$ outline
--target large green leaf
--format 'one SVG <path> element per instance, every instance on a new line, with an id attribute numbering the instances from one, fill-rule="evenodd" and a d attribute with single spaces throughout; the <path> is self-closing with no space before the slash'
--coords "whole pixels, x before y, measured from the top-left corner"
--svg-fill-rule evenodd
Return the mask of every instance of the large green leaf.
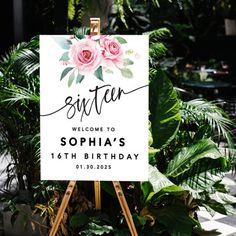
<path id="1" fill-rule="evenodd" d="M 152 124 L 153 143 L 153 147 L 160 149 L 166 147 L 171 141 L 174 137 L 179 127 L 180 121 L 179 100 L 171 82 L 163 71 L 151 70 L 150 75 L 151 79 L 149 89 L 150 87 L 150 94 L 149 98 L 150 104 L 150 120 Z"/>
<path id="2" fill-rule="evenodd" d="M 156 217 L 159 222 L 166 226 L 167 229 L 171 236 L 191 236 L 192 234 L 192 227 L 199 224 L 199 222 L 190 217 L 188 211 L 184 205 L 176 203 L 177 204 L 167 206 L 162 208 L 154 209 L 150 209 Z"/>
<path id="3" fill-rule="evenodd" d="M 225 174 L 224 173 L 226 164 L 224 159 L 225 158 L 221 157 L 217 159 L 207 158 L 202 159 L 193 164 L 191 168 L 183 174 L 175 178 L 175 183 L 181 184 L 182 187 L 187 190 L 191 192 L 194 197 L 200 199 L 200 197 L 195 195 L 196 194 L 198 195 L 199 193 L 204 192 L 210 193 L 216 191 L 220 181 L 222 180 Z M 225 189 L 221 187 L 220 191 L 225 191 Z"/>
<path id="4" fill-rule="evenodd" d="M 191 192 L 194 197 L 200 199 L 199 195 L 198 194 L 205 191 L 209 193 L 214 192 L 214 184 L 215 184 L 223 179 L 224 175 L 218 168 L 208 171 L 204 171 L 198 174 L 197 174 L 190 176 L 180 184 L 185 189 Z"/>
<path id="5" fill-rule="evenodd" d="M 191 169 L 194 163 L 195 163 L 201 159 L 205 158 L 209 158 L 216 159 L 221 157 L 222 156 L 217 147 L 215 143 L 209 139 L 205 139 L 201 140 L 189 147 L 184 148 L 172 159 L 168 165 L 167 170 L 166 172 L 167 176 L 176 177 Z"/>
<path id="6" fill-rule="evenodd" d="M 206 202 L 202 204 L 213 217 L 216 211 L 217 212 L 224 215 L 236 215 L 236 211 L 232 205 L 227 205 L 216 202 L 206 201 Z"/>
<path id="7" fill-rule="evenodd" d="M 214 192 L 216 193 L 210 194 L 209 198 L 210 197 L 211 200 L 212 198 L 212 201 L 218 202 L 218 203 L 226 205 L 231 204 L 235 204 L 236 202 L 236 197 L 230 195 L 226 193 L 218 192 Z"/>
<path id="8" fill-rule="evenodd" d="M 179 195 L 183 193 L 184 189 L 179 186 L 177 186 L 173 183 L 164 175 L 156 168 L 150 165 L 149 166 L 149 181 L 147 182 L 143 182 L 141 183 L 141 187 L 143 194 L 143 199 L 145 204 L 146 204 L 155 196 L 156 200 L 161 197 L 165 195 Z"/>
<path id="9" fill-rule="evenodd" d="M 174 185 L 171 181 L 156 168 L 150 165 L 149 166 L 149 181 L 152 186 L 152 188 L 155 193 L 159 192 L 162 188 Z"/>
<path id="10" fill-rule="evenodd" d="M 78 234 L 81 235 L 85 236 L 102 235 L 107 234 L 112 232 L 113 230 L 114 229 L 110 226 L 106 225 L 102 225 L 102 226 L 92 222 L 90 223 L 89 223 L 85 230 L 82 231 Z"/>

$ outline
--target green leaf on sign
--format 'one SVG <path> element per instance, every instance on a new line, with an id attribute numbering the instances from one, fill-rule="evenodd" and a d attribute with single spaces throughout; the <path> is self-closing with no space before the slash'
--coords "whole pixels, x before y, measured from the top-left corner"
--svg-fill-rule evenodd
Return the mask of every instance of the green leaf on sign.
<path id="1" fill-rule="evenodd" d="M 124 52 L 126 53 L 124 54 L 129 55 L 131 55 L 135 52 L 131 49 L 128 50 Z"/>
<path id="2" fill-rule="evenodd" d="M 67 72 L 69 72 L 74 68 L 72 67 L 68 67 L 64 69 L 61 75 L 60 81 L 61 80 L 69 73 Z"/>
<path id="3" fill-rule="evenodd" d="M 64 49 L 68 50 L 70 48 L 70 44 L 68 40 L 66 38 L 57 36 L 53 36 L 55 37 L 52 37 L 61 48 Z"/>
<path id="4" fill-rule="evenodd" d="M 74 80 L 75 76 L 74 75 L 74 71 L 70 74 L 68 82 L 68 86 L 69 88 L 72 84 Z"/>
<path id="5" fill-rule="evenodd" d="M 122 76 L 128 78 L 132 78 L 133 76 L 133 74 L 131 70 L 127 68 L 121 68 L 120 70 L 122 74 Z"/>
<path id="6" fill-rule="evenodd" d="M 99 80 L 103 81 L 103 77 L 102 66 L 98 67 L 98 68 L 94 73 L 94 74 Z"/>
<path id="7" fill-rule="evenodd" d="M 68 56 L 69 52 L 65 52 L 65 54 L 64 52 L 60 59 L 60 61 L 68 61 L 69 59 L 69 54 Z"/>
<path id="8" fill-rule="evenodd" d="M 113 74 L 113 71 L 110 69 L 108 69 L 104 72 L 111 74 Z"/>
<path id="9" fill-rule="evenodd" d="M 114 38 L 118 40 L 117 41 L 121 44 L 124 44 L 128 42 L 122 37 L 118 36 L 117 36 Z"/>
<path id="10" fill-rule="evenodd" d="M 78 72 L 76 80 L 76 84 L 79 83 L 81 83 L 84 78 L 84 75 L 82 75 Z"/>
<path id="11" fill-rule="evenodd" d="M 76 34 L 75 37 L 80 40 L 80 39 L 84 39 L 85 37 L 85 35 L 80 34 Z"/>
<path id="12" fill-rule="evenodd" d="M 128 58 L 124 58 L 123 63 L 124 66 L 132 65 L 135 63 L 133 61 Z"/>

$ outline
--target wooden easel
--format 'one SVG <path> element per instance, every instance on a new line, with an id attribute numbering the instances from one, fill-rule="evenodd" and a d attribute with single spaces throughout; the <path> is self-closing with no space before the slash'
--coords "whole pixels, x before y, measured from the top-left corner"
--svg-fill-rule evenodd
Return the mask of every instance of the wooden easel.
<path id="1" fill-rule="evenodd" d="M 119 181 L 113 181 L 113 185 L 122 210 L 127 223 L 129 228 L 129 230 L 132 236 L 138 236 L 136 228 L 134 224 L 132 216 L 128 205 L 122 189 L 121 185 Z M 69 201 L 75 186 L 76 182 L 77 181 L 70 181 L 64 195 L 55 220 L 51 229 L 49 236 L 55 236 L 57 232 L 67 206 L 68 206 Z M 94 181 L 95 203 L 95 207 L 96 211 L 101 209 L 101 188 L 100 181 Z M 90 35 L 100 35 L 100 18 L 91 18 L 90 21 Z"/>

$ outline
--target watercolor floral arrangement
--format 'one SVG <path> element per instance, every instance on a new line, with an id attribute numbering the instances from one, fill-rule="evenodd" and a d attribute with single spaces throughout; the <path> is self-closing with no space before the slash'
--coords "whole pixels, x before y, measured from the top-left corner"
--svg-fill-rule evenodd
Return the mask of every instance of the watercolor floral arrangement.
<path id="1" fill-rule="evenodd" d="M 56 42 L 61 46 L 61 48 L 66 50 L 59 59 L 66 68 L 62 71 L 60 79 L 61 80 L 64 78 L 68 77 L 68 87 L 70 87 L 75 80 L 76 84 L 81 83 L 87 75 L 93 74 L 99 80 L 103 81 L 103 74 L 104 72 L 112 74 L 116 70 L 120 70 L 122 76 L 126 78 L 132 78 L 133 74 L 129 67 L 135 63 L 127 57 L 132 54 L 132 50 L 124 51 L 122 45 L 128 43 L 123 37 L 117 36 L 91 36 L 81 35 L 79 36 L 72 36 L 68 39 L 61 37 L 53 37 Z"/>

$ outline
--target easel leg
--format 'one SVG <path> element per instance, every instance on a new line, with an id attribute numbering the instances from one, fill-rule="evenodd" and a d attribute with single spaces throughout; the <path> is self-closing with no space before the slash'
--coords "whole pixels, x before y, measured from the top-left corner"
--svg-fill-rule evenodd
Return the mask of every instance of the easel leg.
<path id="1" fill-rule="evenodd" d="M 49 236 L 55 236 L 58 230 L 58 228 L 60 224 L 63 217 L 64 213 L 69 201 L 74 188 L 76 183 L 76 181 L 70 181 L 67 188 L 63 198 L 62 202 L 58 211 L 57 214 L 55 221 L 50 232 Z"/>
<path id="2" fill-rule="evenodd" d="M 135 225 L 134 224 L 132 216 L 128 205 L 125 197 L 121 186 L 119 181 L 113 181 L 113 183 L 118 199 L 124 215 L 129 228 L 130 232 L 132 236 L 138 236 Z"/>
<path id="3" fill-rule="evenodd" d="M 95 197 L 95 209 L 97 210 L 101 210 L 101 186 L 100 181 L 94 181 L 94 185 Z"/>

